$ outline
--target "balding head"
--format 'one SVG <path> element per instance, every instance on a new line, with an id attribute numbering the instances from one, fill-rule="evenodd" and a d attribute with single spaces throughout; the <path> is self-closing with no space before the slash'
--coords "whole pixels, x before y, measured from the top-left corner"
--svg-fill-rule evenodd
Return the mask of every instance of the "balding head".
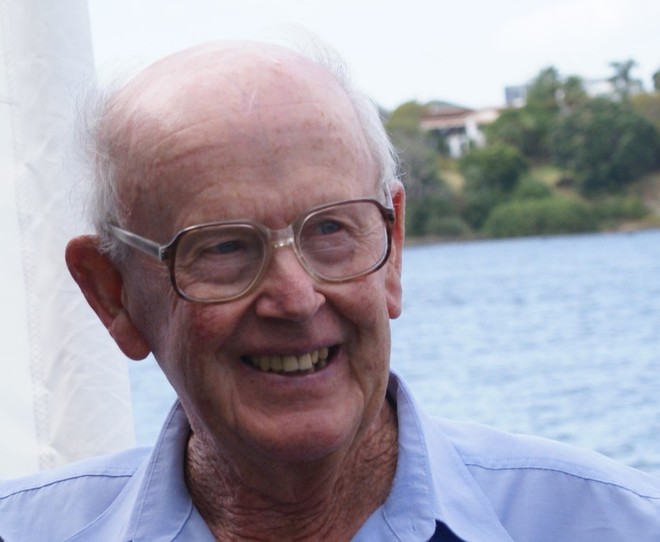
<path id="1" fill-rule="evenodd" d="M 218 138 L 218 121 L 222 120 L 225 127 L 227 157 L 231 159 L 231 150 L 253 145 L 254 152 L 272 153 L 278 144 L 278 127 L 285 131 L 285 123 L 300 123 L 301 130 L 308 129 L 301 124 L 310 122 L 309 116 L 297 118 L 300 103 L 312 101 L 318 103 L 317 129 L 343 123 L 374 161 L 380 182 L 390 182 L 396 176 L 393 154 L 376 109 L 368 99 L 354 90 L 344 76 L 343 66 L 337 62 L 325 62 L 333 55 L 323 54 L 320 62 L 283 47 L 255 42 L 228 42 L 199 46 L 170 56 L 151 65 L 105 101 L 102 114 L 96 126 L 97 156 L 97 182 L 95 224 L 102 236 L 108 222 L 125 223 L 140 204 L 142 192 L 152 192 L 159 169 L 165 166 L 164 162 L 193 151 L 187 144 L 186 133 L 195 127 L 203 139 L 205 126 Z M 172 144 L 167 153 L 157 152 L 162 144 Z M 270 129 L 264 129 L 267 121 Z"/>

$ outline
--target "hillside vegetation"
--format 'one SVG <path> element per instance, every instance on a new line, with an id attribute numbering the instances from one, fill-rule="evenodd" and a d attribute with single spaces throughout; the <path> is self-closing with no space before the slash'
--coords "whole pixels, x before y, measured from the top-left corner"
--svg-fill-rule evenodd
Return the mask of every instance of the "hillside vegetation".
<path id="1" fill-rule="evenodd" d="M 546 235 L 660 226 L 660 87 L 649 93 L 640 92 L 639 83 L 629 78 L 633 62 L 611 64 L 618 70 L 612 80 L 614 91 L 610 96 L 589 97 L 579 77 L 562 78 L 553 67 L 544 70 L 529 84 L 525 106 L 503 110 L 496 121 L 485 127 L 487 145 L 480 148 L 471 148 L 458 160 L 449 159 L 443 133 L 422 130 L 420 123 L 427 106 L 413 102 L 400 106 L 387 118 L 386 127 L 401 155 L 403 176 L 408 198 L 406 225 L 409 237 L 439 239 Z"/>

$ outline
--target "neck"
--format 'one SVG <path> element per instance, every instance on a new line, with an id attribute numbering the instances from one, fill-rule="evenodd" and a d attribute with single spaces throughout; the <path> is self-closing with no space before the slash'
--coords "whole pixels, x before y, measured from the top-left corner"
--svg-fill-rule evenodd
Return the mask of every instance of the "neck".
<path id="1" fill-rule="evenodd" d="M 394 409 L 386 400 L 377 419 L 361 438 L 357 438 L 344 452 L 323 460 L 281 465 L 268 461 L 247 468 L 244 461 L 233 461 L 228 455 L 201 442 L 199 436 L 193 433 L 189 442 L 186 463 L 187 484 L 194 503 L 217 540 L 228 541 L 256 540 L 263 541 L 350 540 L 371 513 L 385 501 L 389 493 L 396 468 L 397 452 L 397 423 Z"/>

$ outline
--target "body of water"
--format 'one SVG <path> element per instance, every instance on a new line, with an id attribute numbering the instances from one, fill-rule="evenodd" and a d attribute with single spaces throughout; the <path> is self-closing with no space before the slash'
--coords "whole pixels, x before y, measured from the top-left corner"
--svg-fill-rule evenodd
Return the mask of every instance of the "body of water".
<path id="1" fill-rule="evenodd" d="M 474 242 L 411 247 L 404 250 L 404 305 L 402 317 L 393 322 L 392 366 L 408 381 L 427 410 L 440 416 L 486 423 L 510 431 L 541 435 L 598 451 L 630 465 L 660 476 L 660 231 Z M 152 443 L 174 395 L 153 362 L 131 363 L 138 442 Z"/>

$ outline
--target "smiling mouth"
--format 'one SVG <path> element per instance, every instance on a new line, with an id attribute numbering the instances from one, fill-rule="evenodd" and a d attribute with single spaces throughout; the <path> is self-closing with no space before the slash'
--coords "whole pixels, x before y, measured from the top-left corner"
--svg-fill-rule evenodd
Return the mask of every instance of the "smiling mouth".
<path id="1" fill-rule="evenodd" d="M 298 356 L 294 355 L 269 355 L 243 356 L 242 360 L 263 372 L 271 372 L 279 374 L 304 373 L 311 373 L 322 369 L 326 366 L 330 353 L 329 348 L 322 348 Z"/>

